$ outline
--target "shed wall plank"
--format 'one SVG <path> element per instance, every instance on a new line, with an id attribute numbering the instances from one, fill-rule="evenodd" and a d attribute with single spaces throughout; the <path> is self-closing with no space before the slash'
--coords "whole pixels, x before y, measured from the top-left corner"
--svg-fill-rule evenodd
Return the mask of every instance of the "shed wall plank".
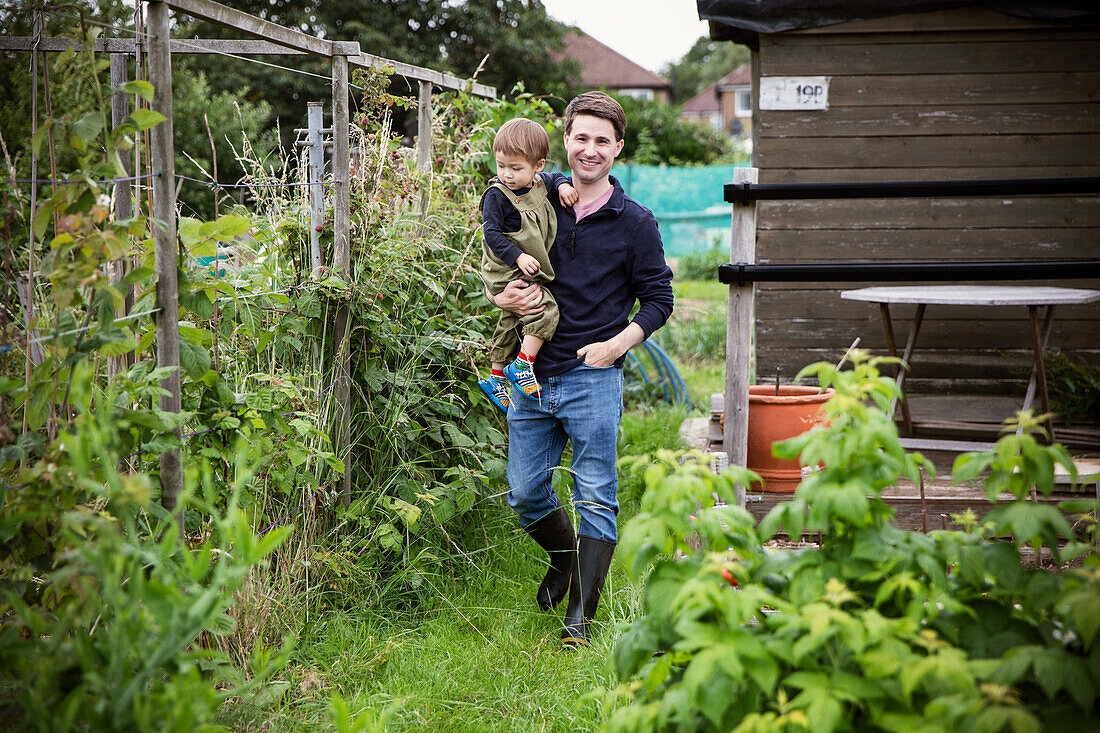
<path id="1" fill-rule="evenodd" d="M 1095 133 L 1100 127 L 1100 102 L 1091 104 L 1051 104 L 1005 107 L 989 105 L 946 105 L 849 107 L 831 106 L 829 110 L 811 111 L 762 111 L 759 120 L 761 138 L 806 138 L 807 126 L 812 126 L 814 137 L 875 137 L 987 134 L 989 130 L 996 130 L 998 135 L 1043 135 L 1077 133 Z"/>
<path id="2" fill-rule="evenodd" d="M 774 264 L 799 262 L 811 258 L 817 262 L 853 262 L 947 260 L 954 261 L 1060 259 L 1090 259 L 1100 254 L 1095 230 L 1087 228 L 1044 227 L 1040 228 L 953 229 L 943 230 L 915 229 L 895 230 L 763 230 L 758 233 L 758 261 Z"/>
<path id="3" fill-rule="evenodd" d="M 1020 72 L 1007 71 L 977 75 L 967 73 L 909 74 L 833 75 L 830 81 L 829 94 L 830 107 L 871 106 L 919 106 L 931 104 L 993 104 L 1013 106 L 1031 104 L 1087 102 L 1100 101 L 1100 73 L 1083 71 Z"/>
<path id="4" fill-rule="evenodd" d="M 908 180 L 913 181 L 935 181 L 1048 177 L 1080 177 L 1100 175 L 1100 161 L 1090 162 L 1083 159 L 1080 165 L 1048 166 L 1036 167 L 1002 166 L 979 167 L 965 164 L 958 167 L 908 168 L 880 167 L 844 168 L 784 168 L 761 170 L 761 183 L 869 182 Z"/>
<path id="5" fill-rule="evenodd" d="M 1094 38 L 1024 43 L 1016 40 L 1008 41 L 992 40 L 986 43 L 963 42 L 957 43 L 924 43 L 900 38 L 894 43 L 864 44 L 787 44 L 769 49 L 761 47 L 761 76 L 888 74 L 1003 73 L 1010 68 L 1017 72 L 1033 72 L 1100 71 L 1100 59 Z"/>
<path id="6" fill-rule="evenodd" d="M 991 166 L 1045 167 L 1051 165 L 1071 165 L 1100 159 L 1100 131 L 1092 134 L 1003 135 L 997 134 L 949 135 L 925 138 L 906 136 L 884 137 L 802 137 L 766 138 L 762 133 L 760 162 L 775 168 L 822 167 L 855 168 L 869 160 L 886 161 L 899 168 L 948 167 L 966 160 Z"/>
<path id="7" fill-rule="evenodd" d="M 955 229 L 1078 227 L 1093 229 L 1100 227 L 1100 198 L 1096 197 L 1035 197 L 1004 198 L 869 199 L 863 200 L 777 201 L 759 202 L 758 230 L 779 229 L 801 230 L 824 229 L 878 230 L 883 229 Z"/>

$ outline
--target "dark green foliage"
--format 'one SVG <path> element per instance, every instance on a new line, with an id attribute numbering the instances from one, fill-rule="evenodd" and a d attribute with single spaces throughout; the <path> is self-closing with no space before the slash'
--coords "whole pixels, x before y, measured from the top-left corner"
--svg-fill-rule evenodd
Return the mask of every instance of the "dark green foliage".
<path id="1" fill-rule="evenodd" d="M 749 47 L 726 41 L 714 41 L 705 36 L 700 38 L 682 59 L 669 65 L 663 73 L 671 81 L 673 88 L 672 102 L 681 104 L 743 64 L 748 63 L 750 59 Z"/>
<path id="2" fill-rule="evenodd" d="M 230 496 L 224 512 L 205 505 L 204 538 L 182 545 L 178 527 L 167 513 L 151 500 L 155 481 L 146 472 L 121 473 L 114 468 L 126 446 L 120 439 L 117 416 L 105 409 L 93 410 L 88 365 L 82 364 L 74 381 L 72 403 L 79 415 L 72 429 L 50 445 L 41 461 L 5 492 L 0 522 L 0 687 L 5 704 L 17 699 L 20 710 L 6 709 L 5 722 L 23 730 L 204 730 L 220 704 L 229 697 L 249 696 L 286 662 L 286 655 L 257 643 L 245 669 L 236 668 L 226 655 L 201 639 L 232 635 L 238 623 L 230 604 L 255 564 L 267 558 L 287 536 L 285 528 L 258 538 L 237 506 L 237 494 Z M 188 474 L 189 494 L 210 492 L 211 468 L 194 463 Z"/>
<path id="3" fill-rule="evenodd" d="M 680 258 L 678 263 L 676 275 L 679 280 L 717 280 L 719 265 L 728 264 L 730 259 L 728 249 L 724 249 L 716 244 L 712 249 L 707 249 L 694 251 Z"/>
<path id="4" fill-rule="evenodd" d="M 679 107 L 627 97 L 617 97 L 627 116 L 628 124 L 623 151 L 620 155 L 620 159 L 642 165 L 704 165 L 715 162 L 729 151 L 729 143 L 726 137 L 707 127 L 679 120 Z"/>
<path id="5" fill-rule="evenodd" d="M 718 309 L 677 317 L 655 334 L 654 339 L 665 349 L 685 357 L 707 358 L 712 359 L 721 358 L 725 355 L 727 322 L 726 314 Z"/>
<path id="6" fill-rule="evenodd" d="M 576 65 L 554 61 L 549 52 L 562 47 L 564 26 L 548 17 L 539 0 L 468 0 L 461 2 L 406 0 L 304 3 L 271 3 L 254 0 L 230 0 L 225 4 L 279 24 L 323 37 L 359 42 L 364 52 L 446 72 L 496 87 L 500 96 L 510 95 L 518 82 L 542 94 L 564 94 Z M 282 131 L 284 145 L 290 144 L 292 128 L 305 126 L 306 102 L 331 100 L 331 87 L 325 80 L 242 62 L 227 66 L 221 58 L 195 58 L 195 68 L 205 71 L 215 92 L 229 92 L 246 99 L 269 102 Z M 330 69 L 324 60 L 301 57 L 281 64 L 327 78 Z M 193 23 L 187 30 L 200 37 L 235 38 L 240 34 L 203 23 Z M 395 129 L 410 139 L 415 135 L 416 113 L 399 111 L 394 116 Z M 394 94 L 416 97 L 418 84 L 395 76 L 391 90 Z"/>
<path id="7" fill-rule="evenodd" d="M 1072 461 L 1060 446 L 1042 446 L 1033 436 L 1038 421 L 1023 414 L 1024 434 L 1007 433 L 991 453 L 961 455 L 953 471 L 957 481 L 971 480 L 984 473 L 990 499 L 1008 491 L 1012 500 L 1000 503 L 982 524 L 960 516 L 967 529 L 919 534 L 895 529 L 880 492 L 903 476 L 915 481 L 932 467 L 918 455 L 905 454 L 887 409 L 898 388 L 876 370 L 882 362 L 857 352 L 849 372 L 822 363 L 804 370 L 838 391 L 826 406 L 827 424 L 776 446 L 777 454 L 824 466 L 755 527 L 752 517 L 736 506 L 715 506 L 715 497 L 732 503 L 734 481 L 748 487 L 753 477 L 740 468 L 718 477 L 696 461 L 681 467 L 672 453 L 639 463 L 647 488 L 639 515 L 627 525 L 620 547 L 634 573 L 649 572 L 642 615 L 618 638 L 612 659 L 624 685 L 593 698 L 619 707 L 605 730 L 836 731 L 1053 730 L 1100 715 L 1097 692 L 1100 685 L 1100 559 L 1088 543 L 1057 544 L 1073 533 L 1058 510 L 1027 501 L 1031 485 L 1046 495 L 1052 490 L 1055 463 L 1074 473 Z M 1049 549 L 1058 561 L 1084 556 L 1083 566 L 1059 572 L 1021 565 L 1019 548 Z M 763 547 L 782 526 L 792 538 L 806 531 L 823 533 L 821 549 L 788 550 Z M 1097 510 L 1097 501 L 1080 501 L 1076 511 Z"/>
<path id="8" fill-rule="evenodd" d="M 1080 357 L 1076 358 L 1059 354 L 1048 354 L 1045 360 L 1046 378 L 1052 404 L 1051 409 L 1070 425 L 1079 422 L 1100 426 L 1100 368 L 1090 364 Z"/>
<path id="9" fill-rule="evenodd" d="M 440 98 L 433 199 L 420 219 L 420 201 L 427 182 L 388 127 L 394 100 L 383 93 L 387 76 L 361 77 L 367 88 L 355 144 L 364 152 L 352 188 L 353 279 L 330 269 L 311 277 L 301 188 L 259 189 L 254 211 L 241 207 L 210 221 L 184 216 L 178 220 L 182 415 L 156 409 L 165 372 L 155 364 L 153 317 L 115 320 L 132 285 L 135 313 L 155 308 L 152 225 L 146 218 L 114 221 L 98 180 L 118 175 L 118 157 L 158 116 L 137 111 L 119 130 L 108 130 L 103 106 L 77 117 L 60 111 L 42 126 L 57 133 L 71 181 L 40 201 L 32 223 L 37 245 L 34 325 L 44 336 L 45 361 L 24 374 L 23 342 L 0 356 L 0 474 L 7 489 L 0 497 L 0 552 L 4 670 L 22 678 L 0 680 L 0 705 L 19 703 L 28 719 L 55 707 L 75 725 L 103 728 L 108 712 L 117 726 L 148 728 L 155 712 L 168 728 L 196 730 L 229 695 L 241 695 L 269 669 L 270 653 L 304 611 L 381 601 L 394 608 L 422 603 L 426 577 L 448 567 L 449 538 L 462 535 L 467 516 L 502 477 L 501 419 L 475 387 L 490 318 L 483 318 L 472 237 L 484 163 L 468 153 L 487 148 L 491 117 L 528 113 L 531 107 L 494 108 L 463 95 Z M 195 557 L 162 532 L 163 511 L 157 507 L 156 454 L 182 445 L 184 465 L 195 469 L 180 535 Z M 336 340 L 332 332 L 342 310 L 351 316 L 343 346 L 351 362 L 352 448 L 345 453 L 335 443 Z M 225 616 L 252 563 L 272 552 L 270 567 L 250 579 L 264 600 L 249 607 L 248 624 L 234 627 Z M 85 49 L 58 62 L 92 83 L 106 70 Z M 25 204 L 5 185 L 5 234 L 28 226 Z M 97 593 L 102 604 L 69 605 L 73 615 L 53 616 L 60 595 Z M 107 263 L 133 257 L 133 267 L 120 284 L 109 281 Z M 108 383 L 107 358 L 128 355 L 136 362 Z M 272 175 L 260 160 L 241 157 L 251 175 Z M 340 500 L 344 474 L 353 479 L 347 509 Z M 128 91 L 148 99 L 152 87 L 134 83 Z M 123 490 L 139 496 L 127 504 L 115 496 Z M 110 667 L 110 676 L 97 674 L 97 660 Z M 219 635 L 216 654 L 205 631 Z M 323 241 L 332 242 L 330 215 Z"/>

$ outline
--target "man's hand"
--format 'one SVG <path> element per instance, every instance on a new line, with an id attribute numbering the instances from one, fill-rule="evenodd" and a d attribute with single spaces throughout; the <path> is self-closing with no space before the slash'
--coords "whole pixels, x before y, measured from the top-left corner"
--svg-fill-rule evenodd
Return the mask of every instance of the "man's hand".
<path id="1" fill-rule="evenodd" d="M 531 315 L 543 311 L 545 307 L 542 303 L 542 289 L 540 285 L 520 280 L 513 280 L 508 283 L 502 291 L 495 296 L 486 293 L 487 298 L 498 307 L 521 316 Z"/>
<path id="2" fill-rule="evenodd" d="M 563 183 L 557 188 L 558 192 L 559 200 L 563 206 L 573 206 L 579 198 L 579 194 L 574 187 L 567 183 Z"/>
<path id="3" fill-rule="evenodd" d="M 624 330 L 611 339 L 601 342 L 594 342 L 583 347 L 577 351 L 577 356 L 584 359 L 584 363 L 593 367 L 607 367 L 612 365 L 632 348 L 645 340 L 645 334 L 642 328 L 631 321 Z"/>
<path id="4" fill-rule="evenodd" d="M 517 258 L 515 264 L 521 271 L 528 275 L 533 275 L 540 270 L 540 264 L 538 260 L 532 256 L 525 253 L 520 253 Z"/>
<path id="5" fill-rule="evenodd" d="M 616 360 L 625 352 L 619 353 L 614 344 L 614 340 L 599 342 L 586 345 L 577 351 L 577 356 L 584 359 L 584 363 L 593 367 L 605 367 L 613 365 Z"/>

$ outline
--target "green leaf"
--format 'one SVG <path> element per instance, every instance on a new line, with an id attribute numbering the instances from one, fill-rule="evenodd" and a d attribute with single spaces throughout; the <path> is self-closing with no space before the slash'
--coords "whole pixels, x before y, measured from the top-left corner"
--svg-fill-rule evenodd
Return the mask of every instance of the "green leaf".
<path id="1" fill-rule="evenodd" d="M 177 224 L 177 233 L 181 243 L 190 250 L 194 246 L 203 238 L 199 231 L 202 226 L 202 222 L 197 219 L 190 217 L 179 217 Z"/>
<path id="2" fill-rule="evenodd" d="M 152 102 L 154 92 L 154 88 L 152 84 L 143 80 L 132 80 L 121 85 L 120 90 L 128 94 L 134 94 L 148 102 Z"/>
<path id="3" fill-rule="evenodd" d="M 619 676 L 625 679 L 637 673 L 658 649 L 656 636 L 647 626 L 636 624 L 616 638 L 611 659 Z M 671 668 L 667 663 L 665 667 L 666 673 Z M 658 684 L 665 680 L 661 679 Z"/>
<path id="4" fill-rule="evenodd" d="M 128 339 L 108 342 L 104 344 L 100 347 L 100 352 L 104 355 L 110 357 L 116 357 L 121 356 L 134 350 L 136 346 L 132 334 Z"/>
<path id="5" fill-rule="evenodd" d="M 209 318 L 213 315 L 214 309 L 214 305 L 211 299 L 205 290 L 181 292 L 179 295 L 179 303 L 180 307 L 185 308 L 193 313 L 200 319 Z"/>
<path id="6" fill-rule="evenodd" d="M 89 142 L 95 139 L 103 128 L 104 122 L 103 116 L 98 112 L 93 112 L 87 114 L 78 120 L 70 124 L 68 130 L 69 134 L 77 137 L 84 141 Z"/>
<path id="7" fill-rule="evenodd" d="M 180 353 L 180 363 L 187 375 L 196 380 L 202 377 L 211 368 L 211 358 L 209 352 L 201 346 L 193 343 L 187 339 L 181 339 L 179 343 Z"/>
<path id="8" fill-rule="evenodd" d="M 1049 699 L 1053 700 L 1058 692 L 1064 685 L 1069 655 L 1059 650 L 1050 649 L 1037 656 L 1034 661 L 1035 679 L 1047 695 Z"/>
<path id="9" fill-rule="evenodd" d="M 48 117 L 37 129 L 32 137 L 31 144 L 33 154 L 40 159 L 41 156 L 41 145 L 48 137 L 55 123 L 54 119 Z"/>
<path id="10" fill-rule="evenodd" d="M 166 121 L 166 117 L 158 112 L 145 108 L 140 108 L 133 111 L 130 115 L 139 130 L 146 130 Z"/>
<path id="11" fill-rule="evenodd" d="M 246 300 L 240 300 L 236 302 L 239 321 L 249 335 L 254 336 L 260 332 L 262 328 L 262 319 L 263 315 L 262 310 Z"/>
<path id="12" fill-rule="evenodd" d="M 250 222 L 248 218 L 234 215 L 223 215 L 214 222 L 214 237 L 222 241 L 229 240 L 239 235 L 247 233 L 250 227 Z"/>
<path id="13" fill-rule="evenodd" d="M 236 628 L 236 621 L 232 617 L 225 613 L 219 613 L 212 616 L 207 622 L 205 626 L 205 630 L 216 636 L 226 636 L 233 633 Z"/>
<path id="14" fill-rule="evenodd" d="M 315 291 L 309 291 L 299 298 L 297 304 L 297 310 L 307 317 L 316 318 L 321 316 L 322 309 L 322 305 Z"/>
<path id="15" fill-rule="evenodd" d="M 455 499 L 456 504 L 460 513 L 464 513 L 470 510 L 476 502 L 477 496 L 476 492 L 472 489 L 468 488 L 463 488 L 456 494 Z"/>
<path id="16" fill-rule="evenodd" d="M 254 410 L 271 412 L 273 405 L 273 396 L 271 390 L 267 389 L 263 389 L 245 396 L 245 405 Z"/>
<path id="17" fill-rule="evenodd" d="M 127 284 L 137 284 L 154 274 L 155 272 L 154 268 L 147 266 L 140 266 L 127 273 L 123 278 L 123 282 Z"/>

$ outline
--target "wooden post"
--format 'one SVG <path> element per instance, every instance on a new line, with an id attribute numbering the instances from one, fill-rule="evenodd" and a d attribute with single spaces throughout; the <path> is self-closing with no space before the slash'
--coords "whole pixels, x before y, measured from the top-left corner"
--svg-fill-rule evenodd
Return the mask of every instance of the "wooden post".
<path id="1" fill-rule="evenodd" d="M 730 465 L 745 466 L 747 461 L 747 439 L 749 386 L 753 369 L 753 306 L 755 287 L 753 283 L 741 285 L 732 282 L 729 292 L 726 349 L 726 379 L 724 409 L 723 449 L 729 457 Z M 733 203 L 730 263 L 755 264 L 756 238 L 756 203 L 750 202 L 745 204 Z M 733 183 L 757 183 L 759 171 L 755 168 L 735 168 Z M 739 506 L 745 507 L 745 487 L 737 486 L 737 497 Z"/>
<path id="2" fill-rule="evenodd" d="M 332 128 L 334 156 L 332 169 L 334 192 L 334 241 L 333 264 L 335 270 L 350 283 L 352 279 L 350 255 L 350 165 L 348 95 L 348 61 L 346 56 L 334 55 L 332 62 L 332 85 L 333 101 Z M 344 472 L 340 497 L 345 508 L 351 505 L 350 425 L 351 421 L 350 388 L 350 314 L 347 305 L 341 305 L 337 313 L 334 335 L 334 361 L 336 367 L 334 444 L 338 455 L 344 463 Z"/>
<path id="3" fill-rule="evenodd" d="M 322 183 L 324 170 L 324 150 L 322 130 L 323 126 L 323 106 L 321 102 L 308 102 L 307 124 L 308 128 L 309 156 L 308 175 L 310 207 L 310 241 L 311 279 L 318 279 L 323 262 L 320 246 L 321 234 L 319 230 L 323 225 L 324 204 Z"/>
<path id="4" fill-rule="evenodd" d="M 164 412 L 179 413 L 181 408 L 180 350 L 179 346 L 177 265 L 178 261 L 174 160 L 171 56 L 170 51 L 169 8 L 159 0 L 151 0 L 148 4 L 149 53 L 150 80 L 154 87 L 153 110 L 163 115 L 167 120 L 151 129 L 151 160 L 153 179 L 154 257 L 156 273 L 156 303 L 158 307 L 156 333 L 158 367 L 172 369 L 169 375 L 160 380 L 160 386 L 169 393 L 160 397 L 159 406 Z M 182 536 L 183 525 L 182 506 L 177 506 L 182 492 L 182 454 L 178 447 L 160 453 L 159 462 L 163 506 L 170 511 L 175 510 Z M 180 438 L 180 429 L 175 428 L 176 437 Z"/>
<path id="5" fill-rule="evenodd" d="M 114 217 L 116 221 L 130 219 L 133 215 L 131 181 L 125 180 L 114 185 L 113 198 Z M 110 55 L 110 74 L 111 84 L 116 90 L 127 81 L 127 55 L 119 53 Z M 125 92 L 115 91 L 112 96 L 112 126 L 118 128 L 129 115 L 129 99 Z M 131 363 L 132 354 L 108 358 L 108 372 L 111 379 L 126 372 Z M 128 270 L 126 257 L 108 263 L 107 270 L 111 284 L 117 286 Z M 127 176 L 131 176 L 132 160 L 131 155 L 124 155 L 122 161 Z M 127 316 L 125 304 L 122 312 L 117 314 L 117 318 Z"/>
<path id="6" fill-rule="evenodd" d="M 417 144 L 418 172 L 423 176 L 431 171 L 432 165 L 431 160 L 432 148 L 431 141 L 432 119 L 432 85 L 430 81 L 420 80 L 419 85 L 418 110 L 418 135 Z M 422 183 L 420 203 L 420 218 L 422 225 L 426 218 L 429 201 L 429 188 L 426 183 Z"/>
<path id="7" fill-rule="evenodd" d="M 333 155 L 332 171 L 334 192 L 334 243 L 333 264 L 336 269 L 350 270 L 350 191 L 349 184 L 350 154 L 348 97 L 349 93 L 348 76 L 348 62 L 346 56 L 332 56 L 332 92 L 333 96 L 332 117 Z"/>

